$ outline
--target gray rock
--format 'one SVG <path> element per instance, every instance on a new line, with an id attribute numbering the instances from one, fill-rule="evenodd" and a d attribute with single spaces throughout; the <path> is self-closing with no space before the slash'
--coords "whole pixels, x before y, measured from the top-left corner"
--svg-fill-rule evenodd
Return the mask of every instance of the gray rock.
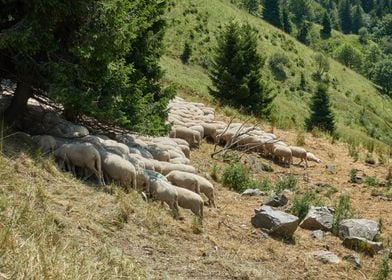
<path id="1" fill-rule="evenodd" d="M 379 232 L 379 230 L 378 223 L 375 221 L 367 219 L 345 219 L 347 220 L 342 220 L 339 224 L 339 236 L 343 239 L 347 238 L 348 237 L 359 237 L 364 238 L 372 241 Z"/>
<path id="2" fill-rule="evenodd" d="M 318 240 L 322 240 L 324 239 L 324 235 L 325 235 L 323 231 L 321 230 L 315 230 L 311 232 L 311 237 Z"/>
<path id="3" fill-rule="evenodd" d="M 351 263 L 352 263 L 355 268 L 361 268 L 361 264 L 359 256 L 355 255 L 347 255 L 343 257 L 343 259 Z"/>
<path id="4" fill-rule="evenodd" d="M 328 231 L 332 229 L 333 217 L 333 215 L 328 207 L 314 207 L 312 206 L 309 210 L 308 214 L 306 216 L 299 226 L 302 228 L 312 230 L 321 230 Z"/>
<path id="5" fill-rule="evenodd" d="M 251 222 L 254 227 L 262 228 L 270 233 L 270 234 L 282 237 L 290 238 L 294 233 L 298 227 L 299 222 L 299 218 L 293 215 L 286 213 L 282 211 L 272 209 L 270 206 L 263 205 L 259 209 L 255 209 L 255 216 L 251 218 Z"/>
<path id="6" fill-rule="evenodd" d="M 333 253 L 329 251 L 321 250 L 322 251 L 317 251 L 312 253 L 312 254 L 314 257 L 316 259 L 326 264 L 337 264 L 341 262 L 341 260 L 338 256 Z"/>
<path id="7" fill-rule="evenodd" d="M 263 192 L 258 189 L 247 189 L 240 195 L 245 196 L 259 196 L 264 194 Z"/>
<path id="8" fill-rule="evenodd" d="M 374 255 L 382 249 L 382 243 L 380 242 L 376 242 L 370 241 L 364 238 L 358 237 L 348 237 L 346 238 L 345 238 L 342 244 L 347 248 L 373 256 Z"/>
<path id="9" fill-rule="evenodd" d="M 280 193 L 276 194 L 275 194 L 267 198 L 263 203 L 263 205 L 266 205 L 274 207 L 278 207 L 286 205 L 288 203 L 288 199 L 284 194 Z"/>
<path id="10" fill-rule="evenodd" d="M 332 164 L 328 164 L 327 163 L 326 168 L 331 174 L 335 174 L 337 173 L 336 166 Z"/>

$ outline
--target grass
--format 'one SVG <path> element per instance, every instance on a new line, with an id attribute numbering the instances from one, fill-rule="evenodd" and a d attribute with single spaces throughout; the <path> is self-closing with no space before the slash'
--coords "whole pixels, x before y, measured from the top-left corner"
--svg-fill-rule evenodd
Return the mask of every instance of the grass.
<path id="1" fill-rule="evenodd" d="M 381 264 L 380 262 L 379 268 L 375 276 L 375 279 L 378 280 L 388 280 L 389 278 L 389 271 L 390 273 L 389 262 L 390 257 L 387 253 L 382 259 Z"/>
<path id="2" fill-rule="evenodd" d="M 310 77 L 315 71 L 315 64 L 313 60 L 315 52 L 301 44 L 291 37 L 258 18 L 253 16 L 231 4 L 229 0 L 206 0 L 194 1 L 176 0 L 167 15 L 168 21 L 168 29 L 164 39 L 166 51 L 160 62 L 165 71 L 165 79 L 167 83 L 177 85 L 179 91 L 190 96 L 198 96 L 208 103 L 212 101 L 207 88 L 211 85 L 207 73 L 207 69 L 211 62 L 210 57 L 216 42 L 215 36 L 229 20 L 247 21 L 259 31 L 259 51 L 267 58 L 276 53 L 283 53 L 288 57 L 290 62 L 287 71 L 287 79 L 283 81 L 275 80 L 273 75 L 266 65 L 263 70 L 263 75 L 270 83 L 277 96 L 275 100 L 275 109 L 270 117 L 276 127 L 283 128 L 301 128 L 309 113 L 308 105 L 316 84 Z M 386 153 L 391 143 L 390 130 L 388 124 L 392 123 L 392 101 L 388 98 L 380 95 L 372 83 L 362 76 L 330 59 L 330 69 L 328 73 L 333 84 L 330 88 L 331 101 L 336 118 L 337 134 L 344 142 L 360 144 L 366 147 L 373 145 L 375 150 Z M 192 49 L 192 54 L 189 64 L 183 65 L 180 59 L 185 42 L 190 42 Z M 354 35 L 350 37 L 334 33 L 333 40 L 344 40 L 356 45 L 357 39 Z M 299 89 L 300 73 L 304 73 L 307 83 L 307 90 Z"/>
<path id="3" fill-rule="evenodd" d="M 298 178 L 297 180 L 296 176 L 290 173 L 281 178 L 279 180 L 276 184 L 275 190 L 278 192 L 281 192 L 285 190 L 290 190 L 295 191 L 297 188 Z"/>
<path id="4" fill-rule="evenodd" d="M 354 216 L 354 212 L 352 208 L 351 207 L 351 203 L 350 201 L 351 199 L 349 195 L 342 194 L 344 195 L 339 196 L 336 202 L 334 207 L 335 211 L 333 220 L 332 231 L 334 234 L 338 235 L 339 228 L 339 224 L 342 220 L 351 218 Z"/>
<path id="5" fill-rule="evenodd" d="M 306 192 L 305 194 L 301 195 L 296 195 L 293 200 L 292 204 L 289 209 L 290 213 L 296 216 L 301 220 L 303 220 L 309 211 L 310 207 L 313 206 L 322 206 L 323 204 L 320 198 L 319 198 L 312 192 Z"/>

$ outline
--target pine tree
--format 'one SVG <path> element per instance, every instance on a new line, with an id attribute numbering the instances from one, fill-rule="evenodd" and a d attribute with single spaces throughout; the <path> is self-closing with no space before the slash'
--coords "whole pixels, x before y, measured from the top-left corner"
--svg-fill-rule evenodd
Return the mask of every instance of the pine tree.
<path id="1" fill-rule="evenodd" d="M 309 32 L 311 27 L 311 23 L 308 21 L 304 21 L 300 26 L 300 28 L 297 35 L 297 39 L 301 42 L 306 45 L 309 45 L 310 43 L 310 39 Z"/>
<path id="2" fill-rule="evenodd" d="M 365 13 L 369 13 L 373 8 L 374 0 L 361 0 L 361 4 L 363 9 L 365 12 Z"/>
<path id="3" fill-rule="evenodd" d="M 188 64 L 190 57 L 192 53 L 192 49 L 189 43 L 187 42 L 185 42 L 183 53 L 181 54 L 180 58 L 183 64 Z"/>
<path id="4" fill-rule="evenodd" d="M 313 15 L 313 10 L 311 5 L 310 0 L 290 0 L 289 5 L 290 12 L 293 14 L 293 21 L 298 25 L 299 25 L 305 21 L 308 20 L 308 21 L 312 19 Z"/>
<path id="5" fill-rule="evenodd" d="M 310 107 L 311 113 L 310 117 L 306 121 L 306 126 L 308 130 L 312 130 L 313 128 L 317 128 L 331 133 L 335 131 L 334 117 L 331 110 L 328 92 L 328 85 L 320 83 L 317 87 L 315 94 L 313 95 Z"/>
<path id="6" fill-rule="evenodd" d="M 343 33 L 347 34 L 351 32 L 352 28 L 352 21 L 351 8 L 350 1 L 348 0 L 342 0 L 339 5 L 339 14 L 341 29 L 343 32 Z"/>
<path id="7" fill-rule="evenodd" d="M 263 18 L 270 23 L 275 26 L 279 28 L 282 28 L 282 21 L 280 11 L 280 4 L 279 0 L 264 0 L 263 13 Z"/>
<path id="8" fill-rule="evenodd" d="M 323 17 L 322 26 L 323 26 L 321 30 L 320 29 L 320 34 L 322 38 L 329 38 L 331 35 L 332 28 L 331 27 L 331 20 L 329 14 L 326 12 L 325 12 Z"/>
<path id="9" fill-rule="evenodd" d="M 289 17 L 289 13 L 287 9 L 287 7 L 283 7 L 282 10 L 282 27 L 285 32 L 289 34 L 291 34 L 292 30 L 292 25 L 291 21 Z"/>
<path id="10" fill-rule="evenodd" d="M 364 12 L 360 6 L 361 5 L 355 5 L 352 12 L 352 32 L 356 34 L 358 34 L 359 29 L 364 26 L 364 21 L 363 16 Z"/>
<path id="11" fill-rule="evenodd" d="M 258 11 L 259 5 L 259 0 L 242 0 L 242 4 L 247 11 L 252 14 Z"/>
<path id="12" fill-rule="evenodd" d="M 271 96 L 271 91 L 268 86 L 261 78 L 261 68 L 263 67 L 264 61 L 261 56 L 257 53 L 257 32 L 248 24 L 241 26 L 237 23 L 231 21 L 217 39 L 218 43 L 213 60 L 212 68 L 209 74 L 213 86 L 209 89 L 212 96 L 231 106 L 242 107 L 248 112 L 257 115 L 268 115 L 274 96 Z"/>

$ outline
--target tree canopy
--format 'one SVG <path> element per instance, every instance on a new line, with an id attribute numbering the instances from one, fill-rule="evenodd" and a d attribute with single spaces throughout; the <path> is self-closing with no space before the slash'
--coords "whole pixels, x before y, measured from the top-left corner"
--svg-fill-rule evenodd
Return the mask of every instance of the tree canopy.
<path id="1" fill-rule="evenodd" d="M 63 104 L 67 118 L 74 119 L 82 114 L 90 115 L 102 120 L 113 122 L 133 129 L 153 133 L 164 132 L 165 107 L 172 96 L 172 91 L 162 89 L 159 83 L 162 73 L 158 63 L 162 48 L 162 38 L 165 24 L 162 18 L 165 8 L 165 1 L 159 0 L 146 1 L 106 0 L 95 1 L 91 0 L 71 1 L 44 0 L 40 1 L 2 1 L 0 5 L 0 78 L 10 78 L 17 86 L 11 105 L 6 112 L 7 120 L 17 120 L 24 112 L 28 98 L 34 95 L 43 94 L 54 100 Z"/>

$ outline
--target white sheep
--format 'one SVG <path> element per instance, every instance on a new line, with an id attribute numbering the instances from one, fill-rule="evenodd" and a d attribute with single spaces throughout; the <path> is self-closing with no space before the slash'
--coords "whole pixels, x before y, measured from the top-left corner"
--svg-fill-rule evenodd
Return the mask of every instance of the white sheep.
<path id="1" fill-rule="evenodd" d="M 177 164 L 165 162 L 159 162 L 159 165 L 155 166 L 155 170 L 163 174 L 164 175 L 166 175 L 171 172 L 171 171 L 176 170 L 182 171 L 190 173 L 196 173 L 196 169 L 192 166 L 190 165 L 181 164 Z"/>
<path id="2" fill-rule="evenodd" d="M 273 155 L 280 161 L 289 165 L 290 167 L 290 163 L 292 162 L 292 153 L 290 148 L 285 146 L 280 145 L 276 145 L 273 151 Z"/>
<path id="3" fill-rule="evenodd" d="M 170 182 L 174 185 L 183 188 L 185 188 L 194 192 L 200 194 L 200 191 L 199 182 L 195 176 L 196 174 L 184 172 L 176 170 L 170 172 L 165 176 L 169 182 Z"/>
<path id="4" fill-rule="evenodd" d="M 203 210 L 204 202 L 200 195 L 191 191 L 190 190 L 173 186 L 176 188 L 178 196 L 178 205 L 183 208 L 191 210 L 194 214 L 202 219 L 203 217 Z"/>
<path id="5" fill-rule="evenodd" d="M 190 129 L 186 127 L 178 126 L 173 126 L 170 132 L 170 137 L 173 138 L 180 138 L 186 140 L 189 144 L 190 145 L 196 145 L 194 144 L 200 145 L 201 141 L 201 137 L 200 133 L 194 130 Z"/>
<path id="6" fill-rule="evenodd" d="M 321 160 L 314 155 L 313 153 L 307 152 L 307 157 L 306 157 L 308 161 L 312 161 L 314 162 L 321 163 Z"/>
<path id="7" fill-rule="evenodd" d="M 69 169 L 75 174 L 75 166 L 82 168 L 86 168 L 95 174 L 98 180 L 99 184 L 104 185 L 102 173 L 102 165 L 100 153 L 98 151 L 91 143 L 72 143 L 68 144 L 64 144 L 54 151 L 54 155 L 57 159 L 62 161 L 62 163 L 66 163 Z"/>
<path id="8" fill-rule="evenodd" d="M 211 206 L 216 207 L 214 197 L 214 187 L 212 183 L 205 178 L 201 176 L 195 174 L 196 179 L 198 180 L 200 191 L 202 193 L 208 198 L 208 202 L 209 206 Z"/>
<path id="9" fill-rule="evenodd" d="M 300 164 L 304 161 L 305 163 L 304 169 L 308 167 L 307 158 L 307 153 L 305 149 L 301 147 L 293 146 L 289 146 L 292 152 L 292 157 L 295 157 L 300 159 L 299 165 Z"/>
<path id="10" fill-rule="evenodd" d="M 45 154 L 53 152 L 56 148 L 57 147 L 57 143 L 56 139 L 52 136 L 48 135 L 35 135 L 37 136 L 32 136 L 32 140 L 36 143 L 37 143 L 40 148 Z"/>

